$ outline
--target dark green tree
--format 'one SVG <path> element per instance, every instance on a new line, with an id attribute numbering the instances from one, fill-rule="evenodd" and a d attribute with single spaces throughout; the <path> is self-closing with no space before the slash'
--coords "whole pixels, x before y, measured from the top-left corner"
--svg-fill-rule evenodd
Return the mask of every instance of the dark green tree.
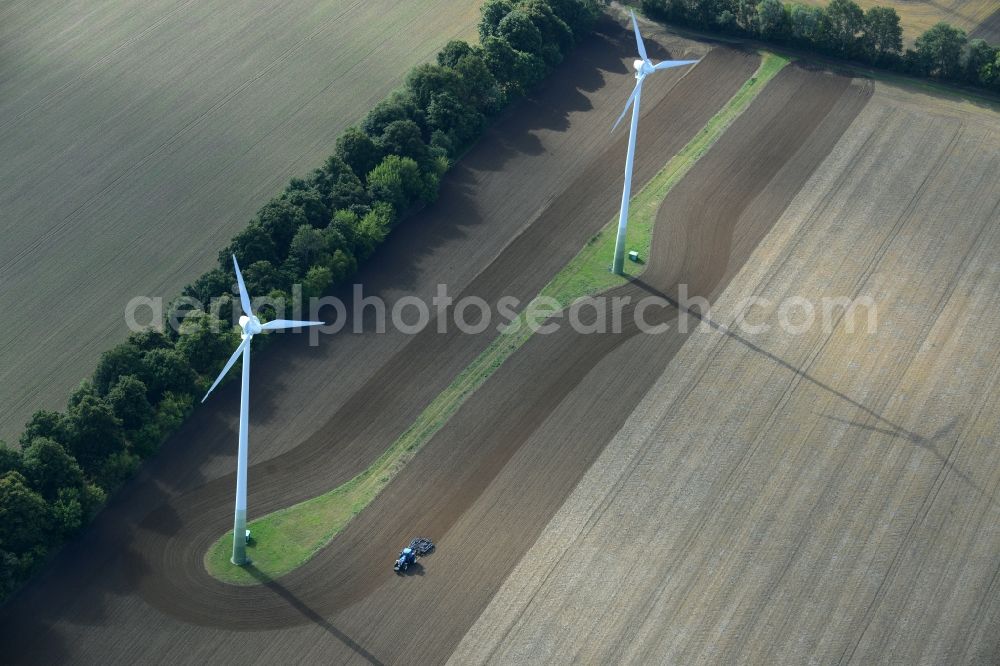
<path id="1" fill-rule="evenodd" d="M 239 339 L 236 328 L 208 313 L 200 312 L 186 318 L 181 327 L 176 347 L 196 372 L 203 374 L 216 374 L 224 362 L 238 343 Z M 313 228 L 308 225 L 302 225 L 307 228 Z"/>
<path id="2" fill-rule="evenodd" d="M 996 51 L 992 62 L 984 64 L 980 71 L 980 82 L 984 85 L 995 90 L 1000 90 L 1000 47 Z"/>
<path id="3" fill-rule="evenodd" d="M 415 101 L 421 108 L 426 110 L 434 97 L 442 93 L 448 93 L 463 99 L 468 93 L 466 85 L 461 75 L 454 68 L 428 63 L 414 67 L 407 76 L 406 83 Z M 388 126 L 382 133 L 388 132 Z"/>
<path id="4" fill-rule="evenodd" d="M 513 3 L 508 0 L 487 0 L 482 5 L 480 9 L 481 13 L 481 17 L 478 28 L 479 32 L 480 42 L 485 43 L 488 38 L 499 34 L 499 26 L 502 20 L 512 11 L 514 7 Z"/>
<path id="5" fill-rule="evenodd" d="M 590 32 L 601 11 L 600 4 L 595 0 L 545 0 L 555 14 L 570 28 L 577 43 Z"/>
<path id="6" fill-rule="evenodd" d="M 248 292 L 253 297 L 263 295 L 275 290 L 284 290 L 292 281 L 288 275 L 278 267 L 269 262 L 256 262 L 243 269 L 243 275 Z"/>
<path id="7" fill-rule="evenodd" d="M 0 476 L 10 471 L 22 471 L 22 455 L 21 451 L 10 447 L 4 441 L 0 440 Z"/>
<path id="8" fill-rule="evenodd" d="M 195 390 L 196 375 L 184 355 L 175 349 L 158 349 L 147 353 L 144 357 L 145 372 L 141 376 L 147 385 L 148 395 L 151 404 L 157 404 L 166 392 L 191 395 Z"/>
<path id="9" fill-rule="evenodd" d="M 67 488 L 79 490 L 85 485 L 83 472 L 76 459 L 69 454 L 59 443 L 47 438 L 35 438 L 23 451 L 23 475 L 33 489 L 49 502 L 55 501 L 60 489 Z"/>
<path id="10" fill-rule="evenodd" d="M 85 396 L 97 396 L 98 394 L 92 382 L 88 380 L 83 380 L 77 388 L 70 395 L 68 401 L 68 407 L 71 408 L 80 403 Z"/>
<path id="11" fill-rule="evenodd" d="M 172 342 L 163 332 L 151 329 L 133 333 L 128 336 L 127 343 L 132 345 L 141 351 L 146 352 L 156 349 L 166 349 L 172 347 Z M 222 289 L 219 294 L 229 289 L 230 283 L 228 280 L 222 284 Z"/>
<path id="12" fill-rule="evenodd" d="M 215 268 L 203 274 L 192 283 L 186 286 L 182 291 L 183 295 L 197 300 L 207 307 L 213 298 L 230 292 L 232 281 L 232 271 L 225 271 L 220 268 Z"/>
<path id="13" fill-rule="evenodd" d="M 524 52 L 516 52 L 516 63 L 517 79 L 522 90 L 526 91 L 531 89 L 543 80 L 549 71 L 541 57 L 535 54 Z"/>
<path id="14" fill-rule="evenodd" d="M 827 40 L 824 31 L 826 22 L 824 12 L 822 8 L 803 5 L 796 3 L 791 8 L 789 13 L 791 38 L 800 44 L 814 46 L 822 44 Z"/>
<path id="15" fill-rule="evenodd" d="M 274 242 L 268 230 L 264 228 L 258 220 L 252 220 L 246 228 L 235 236 L 229 245 L 220 252 L 218 258 L 220 268 L 227 273 L 234 285 L 232 257 L 235 254 L 241 266 L 250 264 L 256 261 L 274 261 L 278 255 Z"/>
<path id="16" fill-rule="evenodd" d="M 887 7 L 873 6 L 864 14 L 864 27 L 861 39 L 861 48 L 866 58 L 873 63 L 881 63 L 898 57 L 902 49 L 902 30 L 899 17 L 894 8 Z"/>
<path id="17" fill-rule="evenodd" d="M 365 190 L 360 179 L 354 172 L 351 167 L 338 156 L 334 155 L 329 158 L 322 169 L 314 171 L 312 177 L 312 184 L 322 198 L 322 203 L 331 211 L 350 208 L 355 205 L 367 203 L 365 195 Z"/>
<path id="18" fill-rule="evenodd" d="M 372 138 L 359 128 L 351 126 L 336 141 L 336 155 L 348 165 L 359 179 L 364 179 L 369 171 L 377 164 L 381 157 L 379 150 Z"/>
<path id="19" fill-rule="evenodd" d="M 983 69 L 995 61 L 998 51 L 984 40 L 978 38 L 969 40 L 967 52 L 964 61 L 964 78 L 968 83 L 985 85 L 989 82 L 983 77 Z"/>
<path id="20" fill-rule="evenodd" d="M 517 75 L 517 53 L 505 39 L 491 35 L 483 42 L 484 60 L 492 74 L 507 93 L 518 93 L 521 89 L 521 85 Z"/>
<path id="21" fill-rule="evenodd" d="M 413 98 L 409 90 L 393 92 L 390 96 L 378 103 L 366 116 L 362 123 L 362 130 L 371 137 L 379 137 L 390 123 L 400 120 L 410 120 L 422 127 L 424 122 L 422 110 Z"/>
<path id="22" fill-rule="evenodd" d="M 319 230 L 304 224 L 297 232 L 291 243 L 286 264 L 288 270 L 293 272 L 297 276 L 304 276 L 311 266 L 325 263 L 328 257 L 328 239 L 324 230 Z"/>
<path id="23" fill-rule="evenodd" d="M 440 66 L 454 68 L 462 57 L 469 55 L 473 53 L 473 49 L 467 42 L 460 40 L 450 40 L 437 55 L 437 61 Z"/>
<path id="24" fill-rule="evenodd" d="M 542 57 L 543 53 L 543 41 L 541 33 L 525 10 L 515 8 L 502 19 L 498 28 L 498 35 L 505 40 L 516 50 Z"/>
<path id="25" fill-rule="evenodd" d="M 112 455 L 125 449 L 125 441 L 121 422 L 117 417 L 109 404 L 100 397 L 87 396 L 77 405 L 68 410 L 66 419 L 69 450 L 87 474 L 97 475 L 105 461 Z"/>
<path id="26" fill-rule="evenodd" d="M 480 132 L 485 123 L 485 118 L 478 110 L 463 103 L 449 93 L 436 94 L 428 108 L 427 115 L 429 125 L 435 129 L 444 132 L 449 138 L 449 144 L 451 148 L 451 155 L 455 156 L 460 149 L 468 145 Z"/>
<path id="27" fill-rule="evenodd" d="M 152 419 L 153 410 L 147 398 L 148 390 L 144 382 L 134 375 L 123 375 L 108 393 L 107 398 L 108 402 L 126 430 L 137 430 Z"/>
<path id="28" fill-rule="evenodd" d="M 318 191 L 301 178 L 292 180 L 282 198 L 287 200 L 293 205 L 301 209 L 308 223 L 317 228 L 325 227 L 329 223 L 330 211 L 324 203 Z"/>
<path id="29" fill-rule="evenodd" d="M 127 375 L 144 376 L 143 352 L 133 344 L 127 342 L 115 346 L 101 355 L 93 376 L 93 384 L 99 395 L 105 395 L 121 376 Z M 38 433 L 42 436 L 51 437 L 58 440 L 52 433 Z"/>
<path id="30" fill-rule="evenodd" d="M 567 24 L 554 13 L 546 0 L 525 0 L 520 8 L 536 27 L 542 37 L 542 48 L 540 54 L 548 65 L 553 66 L 561 62 L 565 54 L 569 53 L 574 44 L 573 33 Z"/>
<path id="31" fill-rule="evenodd" d="M 482 49 L 478 49 L 460 58 L 454 67 L 462 76 L 468 88 L 468 96 L 470 101 L 477 110 L 486 115 L 493 115 L 503 107 L 504 99 L 496 78 L 488 67 L 485 57 L 485 53 Z"/>
<path id="32" fill-rule="evenodd" d="M 785 39 L 789 34 L 789 20 L 781 0 L 762 0 L 756 5 L 758 30 L 762 37 L 766 39 L 779 41 Z"/>
<path id="33" fill-rule="evenodd" d="M 23 476 L 19 472 L 11 471 L 0 477 L 0 550 L 19 555 L 38 553 L 43 554 L 49 539 L 50 519 L 49 508 L 40 494 L 32 490 Z"/>
<path id="34" fill-rule="evenodd" d="M 844 56 L 853 57 L 858 53 L 860 37 L 865 25 L 863 10 L 851 0 L 832 0 L 826 9 L 827 29 L 826 34 L 829 48 L 834 52 Z"/>
<path id="35" fill-rule="evenodd" d="M 26 446 L 33 439 L 37 437 L 46 437 L 62 443 L 67 441 L 66 423 L 64 415 L 59 412 L 48 410 L 39 410 L 34 413 L 22 432 L 19 441 L 22 447 Z"/>
<path id="36" fill-rule="evenodd" d="M 270 236 L 274 245 L 277 257 L 284 257 L 293 236 L 300 226 L 309 222 L 302 208 L 294 205 L 289 199 L 279 198 L 270 201 L 261 208 L 257 215 L 257 220 Z"/>
<path id="37" fill-rule="evenodd" d="M 920 59 L 920 63 L 927 68 L 927 74 L 949 79 L 960 78 L 962 71 L 962 56 L 967 40 L 965 32 L 944 22 L 939 22 L 920 36 L 915 42 L 916 52 Z"/>
<path id="38" fill-rule="evenodd" d="M 395 156 L 412 159 L 421 169 L 430 169 L 431 155 L 429 148 L 423 140 L 420 129 L 414 122 L 407 120 L 401 120 L 390 123 L 378 140 L 381 153 L 386 156 Z M 367 181 L 371 193 L 371 182 Z"/>

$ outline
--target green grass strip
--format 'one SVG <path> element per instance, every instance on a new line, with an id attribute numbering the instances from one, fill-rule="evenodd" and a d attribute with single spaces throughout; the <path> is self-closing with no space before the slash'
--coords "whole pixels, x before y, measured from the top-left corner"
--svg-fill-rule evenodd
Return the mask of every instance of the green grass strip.
<path id="1" fill-rule="evenodd" d="M 421 414 L 407 431 L 367 469 L 351 480 L 322 495 L 256 519 L 249 524 L 253 538 L 246 551 L 259 575 L 230 563 L 232 532 L 224 533 L 205 556 L 205 565 L 210 574 L 227 583 L 247 585 L 260 583 L 261 575 L 273 579 L 293 570 L 307 561 L 337 535 L 351 519 L 363 510 L 497 368 L 530 338 L 534 331 L 522 315 L 509 330 L 497 337 Z M 758 70 L 697 134 L 631 201 L 627 248 L 638 250 L 641 257 L 648 257 L 657 210 L 671 189 L 709 149 L 777 73 L 790 62 L 789 58 L 763 51 Z M 565 304 L 624 283 L 629 278 L 612 274 L 608 269 L 612 256 L 618 219 L 614 219 L 589 241 L 579 254 L 570 261 L 539 294 Z M 643 264 L 635 264 L 636 273 L 642 270 Z"/>

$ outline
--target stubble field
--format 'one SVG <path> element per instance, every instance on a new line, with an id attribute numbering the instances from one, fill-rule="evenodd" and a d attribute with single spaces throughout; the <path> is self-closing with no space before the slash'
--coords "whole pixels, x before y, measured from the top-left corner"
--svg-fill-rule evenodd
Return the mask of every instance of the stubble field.
<path id="1" fill-rule="evenodd" d="M 453 656 L 454 663 L 530 661 L 638 661 L 666 663 L 882 663 L 995 663 L 998 657 L 1000 542 L 1000 448 L 1000 343 L 997 336 L 1000 284 L 1000 126 L 994 113 L 879 86 L 872 100 L 776 221 L 774 228 L 712 305 L 710 326 L 690 334 L 688 340 L 498 593 Z M 819 298 L 871 296 L 877 307 L 877 327 L 866 333 L 865 311 L 795 335 L 778 328 L 778 304 L 789 297 Z M 752 324 L 771 323 L 771 330 L 754 334 L 733 326 L 745 297 L 766 298 L 748 314 Z M 681 187 L 661 208 L 661 232 L 689 209 Z M 668 256 L 675 234 L 657 235 Z M 750 223 L 745 211 L 736 225 Z"/>
<path id="2" fill-rule="evenodd" d="M 876 5 L 892 7 L 899 14 L 904 32 L 904 43 L 911 46 L 917 37 L 938 22 L 943 21 L 963 30 L 972 38 L 981 38 L 994 45 L 1000 43 L 1000 9 L 993 0 L 856 0 L 864 10 Z M 825 0 L 804 0 L 804 5 L 825 6 L 830 3 Z"/>

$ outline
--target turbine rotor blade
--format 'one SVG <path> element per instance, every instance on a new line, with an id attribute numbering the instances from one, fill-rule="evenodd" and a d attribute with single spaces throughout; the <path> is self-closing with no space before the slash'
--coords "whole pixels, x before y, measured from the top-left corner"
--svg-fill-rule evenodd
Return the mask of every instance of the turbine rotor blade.
<path id="1" fill-rule="evenodd" d="M 247 317 L 252 316 L 253 315 L 249 298 L 246 292 L 246 287 L 235 255 L 234 253 L 233 260 L 238 286 L 242 310 Z"/>
<path id="2" fill-rule="evenodd" d="M 635 12 L 630 11 L 632 23 L 636 39 L 638 51 L 642 60 L 647 61 L 649 60 L 645 48 L 634 13 Z"/>
<path id="3" fill-rule="evenodd" d="M 654 70 L 660 70 L 694 64 L 700 61 L 697 60 L 671 60 L 667 61 L 662 61 L 654 66 Z"/>
<path id="4" fill-rule="evenodd" d="M 206 393 L 202 400 L 203 403 L 228 372 L 243 352 L 243 351 L 250 343 L 252 336 L 247 336 L 236 349 L 222 370 L 213 384 Z"/>
<path id="5" fill-rule="evenodd" d="M 263 324 L 261 327 L 264 330 L 279 330 L 291 328 L 312 326 L 324 324 L 326 322 L 318 321 L 311 321 L 291 320 L 277 319 Z"/>
<path id="6" fill-rule="evenodd" d="M 642 78 L 637 83 L 628 99 L 624 109 L 614 124 L 612 129 L 612 133 L 621 122 L 631 107 L 642 85 Z"/>

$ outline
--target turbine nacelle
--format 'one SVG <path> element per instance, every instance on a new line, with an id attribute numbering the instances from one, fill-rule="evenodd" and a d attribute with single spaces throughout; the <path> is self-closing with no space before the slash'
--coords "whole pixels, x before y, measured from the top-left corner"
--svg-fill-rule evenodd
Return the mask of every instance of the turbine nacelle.
<path id="1" fill-rule="evenodd" d="M 260 333 L 263 329 L 262 325 L 259 320 L 255 315 L 249 315 L 244 314 L 239 319 L 239 325 L 242 330 L 242 334 L 241 337 L 245 338 Z"/>
<path id="2" fill-rule="evenodd" d="M 654 65 L 648 60 L 636 59 L 633 63 L 633 67 L 636 72 L 636 78 L 643 77 L 655 71 Z"/>
<path id="3" fill-rule="evenodd" d="M 249 347 L 252 337 L 266 330 L 270 331 L 319 325 L 325 323 L 320 321 L 311 321 L 276 319 L 263 324 L 252 310 L 251 303 L 235 254 L 233 260 L 241 307 L 244 314 L 239 318 L 242 341 L 221 371 L 215 381 L 202 399 L 203 403 L 240 357 L 246 354 L 244 361 L 244 368 L 248 367 L 249 361 Z"/>

